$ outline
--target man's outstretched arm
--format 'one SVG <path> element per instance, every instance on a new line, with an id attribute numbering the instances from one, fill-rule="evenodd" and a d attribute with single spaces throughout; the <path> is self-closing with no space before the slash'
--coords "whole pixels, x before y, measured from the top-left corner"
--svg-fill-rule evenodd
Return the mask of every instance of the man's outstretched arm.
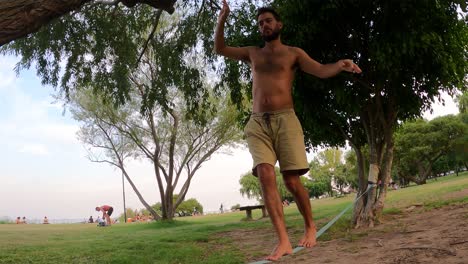
<path id="1" fill-rule="evenodd" d="M 238 60 L 249 61 L 249 53 L 247 47 L 231 47 L 225 45 L 224 32 L 224 27 L 227 17 L 229 14 L 230 10 L 226 0 L 223 0 L 223 6 L 221 10 L 218 18 L 217 25 L 215 32 L 214 49 L 215 53 L 225 56 L 229 58 Z"/>
<path id="2" fill-rule="evenodd" d="M 315 76 L 321 78 L 327 78 L 332 77 L 336 75 L 342 71 L 345 71 L 355 73 L 361 73 L 362 71 L 353 61 L 348 59 L 340 60 L 335 63 L 325 64 L 321 64 L 308 56 L 306 52 L 301 49 L 296 48 L 297 56 L 298 63 L 301 70 L 307 73 Z"/>

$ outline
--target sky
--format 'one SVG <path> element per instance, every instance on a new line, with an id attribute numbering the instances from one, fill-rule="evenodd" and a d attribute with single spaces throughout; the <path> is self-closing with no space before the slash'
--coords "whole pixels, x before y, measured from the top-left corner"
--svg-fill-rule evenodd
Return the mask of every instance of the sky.
<path id="1" fill-rule="evenodd" d="M 123 211 L 122 182 L 121 173 L 109 165 L 91 162 L 86 157 L 87 153 L 76 135 L 80 125 L 77 121 L 73 120 L 68 112 L 64 112 L 61 103 L 55 103 L 53 98 L 54 88 L 49 86 L 43 86 L 34 69 L 21 71 L 17 76 L 13 69 L 19 58 L 12 56 L 0 56 L 0 219 L 6 218 L 13 219 L 18 216 L 39 220 L 46 216 L 50 219 L 66 219 L 83 220 L 91 216 L 95 217 L 99 214 L 93 209 L 97 206 L 108 204 L 114 206 L 114 215 L 118 217 Z M 244 147 L 233 150 L 231 154 L 216 154 L 202 166 L 194 178 L 186 198 L 195 198 L 203 205 L 205 212 L 218 211 L 221 204 L 227 209 L 236 204 L 247 205 L 255 205 L 256 201 L 240 196 L 239 177 L 251 169 L 252 162 L 248 150 Z M 135 162 L 130 165 L 130 174 L 138 188 L 150 205 L 160 201 L 155 178 L 150 165 L 139 162 Z M 430 119 L 442 115 L 459 113 L 451 97 L 444 93 L 445 106 L 439 103 L 433 105 L 433 113 L 425 112 L 423 118 Z M 126 206 L 135 209 L 144 208 L 129 185 L 125 184 Z"/>

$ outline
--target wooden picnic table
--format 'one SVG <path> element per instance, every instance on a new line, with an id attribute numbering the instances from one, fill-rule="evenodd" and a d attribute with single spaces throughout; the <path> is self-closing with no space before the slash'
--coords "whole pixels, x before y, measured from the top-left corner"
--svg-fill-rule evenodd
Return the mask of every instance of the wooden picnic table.
<path id="1" fill-rule="evenodd" d="M 254 206 L 247 206 L 239 207 L 239 210 L 242 211 L 246 211 L 246 216 L 247 220 L 252 220 L 252 210 L 259 209 L 263 210 L 262 211 L 262 218 L 267 216 L 266 210 L 264 205 L 256 205 Z"/>

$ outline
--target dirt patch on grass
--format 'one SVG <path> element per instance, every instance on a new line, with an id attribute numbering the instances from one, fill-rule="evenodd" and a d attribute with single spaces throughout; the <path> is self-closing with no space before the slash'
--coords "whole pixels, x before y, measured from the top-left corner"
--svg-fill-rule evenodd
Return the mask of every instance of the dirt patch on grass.
<path id="1" fill-rule="evenodd" d="M 468 257 L 468 203 L 451 205 L 428 211 L 421 206 L 403 209 L 402 214 L 384 216 L 383 223 L 372 229 L 365 229 L 353 230 L 342 238 L 325 241 L 320 241 L 316 247 L 300 251 L 293 255 L 284 257 L 276 263 L 336 263 L 340 264 L 357 263 L 415 263 L 439 263 L 458 264 L 467 263 Z M 275 245 L 276 238 L 272 229 L 258 229 L 254 230 L 237 230 L 223 234 L 232 240 L 246 256 L 246 262 L 257 261 L 268 255 Z M 300 237 L 303 230 L 289 230 L 291 240 L 294 244 Z M 468 190 L 465 190 L 452 194 L 450 198 L 459 198 L 468 196 Z"/>
<path id="2" fill-rule="evenodd" d="M 451 193 L 448 194 L 443 197 L 444 200 L 453 199 L 463 198 L 468 197 L 468 189 L 464 189 L 459 191 Z"/>

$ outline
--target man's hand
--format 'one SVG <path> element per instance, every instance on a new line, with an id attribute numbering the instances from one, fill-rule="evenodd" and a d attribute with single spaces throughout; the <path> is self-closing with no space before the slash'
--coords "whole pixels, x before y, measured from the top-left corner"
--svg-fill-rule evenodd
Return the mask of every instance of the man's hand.
<path id="1" fill-rule="evenodd" d="M 225 22 L 230 12 L 230 9 L 228 5 L 226 0 L 223 0 L 223 6 L 221 10 L 219 15 L 218 20 L 219 21 Z"/>
<path id="2" fill-rule="evenodd" d="M 349 59 L 344 59 L 346 60 L 342 60 L 338 61 L 340 68 L 344 71 L 355 73 L 361 73 L 362 71 L 353 61 Z"/>

